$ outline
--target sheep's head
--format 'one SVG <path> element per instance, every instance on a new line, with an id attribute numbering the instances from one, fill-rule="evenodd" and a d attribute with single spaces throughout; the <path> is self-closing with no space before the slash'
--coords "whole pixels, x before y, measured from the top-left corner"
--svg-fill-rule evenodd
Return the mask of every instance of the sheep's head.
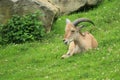
<path id="1" fill-rule="evenodd" d="M 80 18 L 78 19 L 73 22 L 72 22 L 68 19 L 66 19 L 66 23 L 65 32 L 64 39 L 63 40 L 65 44 L 68 44 L 73 41 L 76 40 L 80 33 L 81 28 L 84 27 L 83 25 L 79 27 L 75 27 L 81 22 L 89 22 L 93 24 L 94 24 L 92 21 L 86 18 Z"/>

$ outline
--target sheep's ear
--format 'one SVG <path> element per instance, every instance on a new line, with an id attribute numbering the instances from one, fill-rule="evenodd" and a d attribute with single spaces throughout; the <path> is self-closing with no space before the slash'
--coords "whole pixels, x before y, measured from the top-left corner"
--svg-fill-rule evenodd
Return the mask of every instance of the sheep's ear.
<path id="1" fill-rule="evenodd" d="M 70 23 L 72 22 L 68 19 L 66 19 L 66 24 Z"/>

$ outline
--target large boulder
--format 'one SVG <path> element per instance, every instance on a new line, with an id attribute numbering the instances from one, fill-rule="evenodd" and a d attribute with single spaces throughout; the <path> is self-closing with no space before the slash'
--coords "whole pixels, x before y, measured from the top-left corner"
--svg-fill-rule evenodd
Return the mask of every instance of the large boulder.
<path id="1" fill-rule="evenodd" d="M 58 13 L 59 13 L 59 9 L 54 5 L 53 5 L 49 2 L 47 1 L 49 0 L 0 0 L 0 23 L 6 23 L 6 21 L 10 18 L 11 18 L 12 15 L 16 14 L 23 15 L 28 13 L 32 13 L 38 11 L 40 11 L 45 15 L 40 18 L 42 21 L 47 32 L 49 32 L 51 29 L 52 24 L 55 17 L 57 17 Z"/>
<path id="2" fill-rule="evenodd" d="M 8 0 L 0 0 L 0 23 L 4 23 L 10 18 L 13 13 L 13 8 L 12 10 L 14 3 L 15 2 Z"/>
<path id="3" fill-rule="evenodd" d="M 103 0 L 87 0 L 87 5 L 89 6 L 93 6 L 98 4 L 98 3 L 102 1 Z"/>
<path id="4" fill-rule="evenodd" d="M 68 14 L 72 12 L 77 11 L 79 9 L 80 9 L 85 6 L 92 6 L 97 5 L 98 1 L 99 2 L 103 0 L 48 0 L 52 2 L 50 3 L 52 3 L 59 7 L 60 9 L 60 13 L 63 14 Z"/>
<path id="5" fill-rule="evenodd" d="M 60 7 L 60 13 L 63 14 L 68 14 L 72 12 L 77 10 L 82 7 L 86 4 L 86 0 L 50 0 L 51 2 L 59 7 Z"/>
<path id="6" fill-rule="evenodd" d="M 58 17 L 59 15 L 68 14 L 75 11 L 80 9 L 82 7 L 88 5 L 95 5 L 100 1 L 102 0 L 0 0 L 0 23 L 6 23 L 9 18 L 11 18 L 12 15 L 17 14 L 22 15 L 28 13 L 32 13 L 38 11 L 40 11 L 45 15 L 40 18 L 43 23 L 46 30 L 48 33 L 51 29 L 51 27 L 54 19 Z"/>

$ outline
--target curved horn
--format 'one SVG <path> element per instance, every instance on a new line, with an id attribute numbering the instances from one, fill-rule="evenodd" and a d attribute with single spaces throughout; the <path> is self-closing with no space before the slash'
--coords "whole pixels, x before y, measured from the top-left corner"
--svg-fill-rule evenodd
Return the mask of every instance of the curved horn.
<path id="1" fill-rule="evenodd" d="M 73 23 L 74 26 L 77 26 L 79 23 L 84 22 L 89 22 L 94 25 L 95 25 L 90 19 L 86 18 L 78 18 L 80 19 L 76 19 Z"/>

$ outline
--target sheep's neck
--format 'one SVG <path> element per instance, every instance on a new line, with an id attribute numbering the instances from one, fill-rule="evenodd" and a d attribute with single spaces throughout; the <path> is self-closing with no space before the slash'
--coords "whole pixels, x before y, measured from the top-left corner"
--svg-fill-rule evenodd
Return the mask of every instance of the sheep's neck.
<path id="1" fill-rule="evenodd" d="M 77 45 L 81 48 L 83 48 L 83 39 L 84 39 L 82 35 L 81 35 L 77 36 L 77 37 L 74 41 L 75 45 Z"/>

